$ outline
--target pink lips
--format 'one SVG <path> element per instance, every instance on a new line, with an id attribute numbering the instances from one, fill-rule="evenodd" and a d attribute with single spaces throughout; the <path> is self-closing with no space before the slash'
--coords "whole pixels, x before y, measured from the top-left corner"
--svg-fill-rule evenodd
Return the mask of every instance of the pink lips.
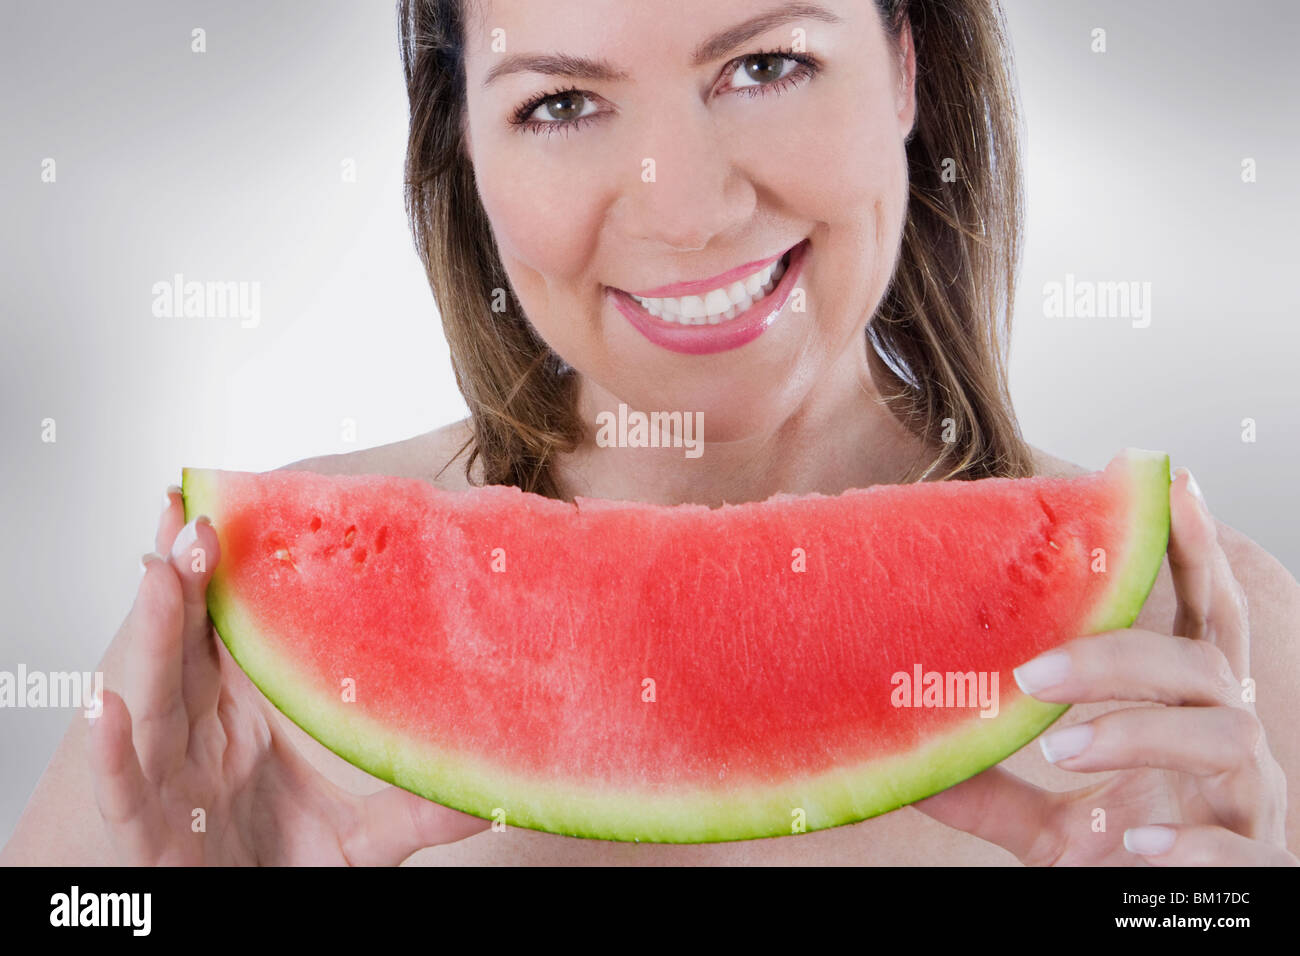
<path id="1" fill-rule="evenodd" d="M 653 316 L 626 292 L 610 287 L 606 289 L 619 312 L 650 341 L 666 349 L 683 354 L 709 354 L 737 348 L 755 339 L 773 323 L 784 308 L 800 276 L 809 245 L 807 238 L 790 250 L 788 264 L 780 280 L 770 293 L 734 318 L 712 325 L 685 325 Z M 712 279 L 664 286 L 649 293 L 636 293 L 641 296 L 660 297 L 698 294 L 738 279 L 781 258 L 783 253 L 752 264 L 746 264 Z"/>

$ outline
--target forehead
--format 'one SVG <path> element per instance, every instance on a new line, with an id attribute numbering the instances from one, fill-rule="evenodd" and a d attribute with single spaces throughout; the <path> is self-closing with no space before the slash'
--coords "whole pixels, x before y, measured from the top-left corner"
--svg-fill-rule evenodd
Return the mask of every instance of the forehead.
<path id="1" fill-rule="evenodd" d="M 691 66 L 725 44 L 727 31 L 763 25 L 765 33 L 785 24 L 789 29 L 849 20 L 858 8 L 872 8 L 872 0 L 463 0 L 467 74 L 482 77 L 503 55 L 564 52 L 580 56 L 652 61 L 659 56 L 672 56 L 672 65 Z"/>

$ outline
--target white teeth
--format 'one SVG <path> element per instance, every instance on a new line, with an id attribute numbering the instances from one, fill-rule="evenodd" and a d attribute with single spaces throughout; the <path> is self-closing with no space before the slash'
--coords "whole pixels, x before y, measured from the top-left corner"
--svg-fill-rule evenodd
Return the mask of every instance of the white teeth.
<path id="1" fill-rule="evenodd" d="M 705 317 L 707 313 L 704 299 L 698 296 L 686 296 L 681 298 L 680 318 L 686 320 L 692 320 Z"/>
<path id="2" fill-rule="evenodd" d="M 741 280 L 733 282 L 724 288 L 714 289 L 703 295 L 657 298 L 631 296 L 653 316 L 688 325 L 719 324 L 734 318 L 748 309 L 757 301 L 771 293 L 785 272 L 785 265 L 781 259 L 771 265 Z"/>
<path id="3" fill-rule="evenodd" d="M 704 305 L 706 314 L 723 314 L 731 306 L 731 302 L 725 290 L 717 289 L 708 292 L 704 299 Z"/>

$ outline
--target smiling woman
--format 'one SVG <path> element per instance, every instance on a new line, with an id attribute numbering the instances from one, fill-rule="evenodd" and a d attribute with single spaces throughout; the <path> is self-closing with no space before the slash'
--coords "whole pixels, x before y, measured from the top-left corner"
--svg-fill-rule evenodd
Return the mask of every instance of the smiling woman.
<path id="1" fill-rule="evenodd" d="M 756 15 L 753 3 L 713 3 L 695 17 L 674 17 L 662 4 L 411 0 L 400 4 L 402 45 L 411 112 L 407 173 L 410 218 L 438 305 L 473 428 L 465 474 L 562 498 L 598 479 L 587 446 L 594 416 L 624 400 L 635 408 L 691 408 L 708 419 L 718 475 L 752 463 L 777 433 L 786 444 L 821 445 L 797 424 L 838 420 L 836 437 L 856 473 L 775 477 L 763 491 L 834 490 L 858 483 L 1029 475 L 1033 465 L 1009 404 L 1005 356 L 1018 247 L 1020 204 L 1015 102 L 999 12 L 988 3 L 852 2 L 776 4 Z M 689 478 L 695 500 L 719 497 L 698 472 Z"/>
<path id="2" fill-rule="evenodd" d="M 893 483 L 1082 473 L 1025 445 L 1007 393 L 1006 359 L 1021 213 L 1016 110 L 1001 13 L 995 0 L 484 0 L 400 0 L 401 47 L 410 108 L 406 183 L 409 218 L 443 322 L 470 419 L 393 445 L 292 463 L 290 469 L 417 478 L 443 489 L 503 483 L 554 497 L 713 505 Z M 745 844 L 624 846 L 519 830 L 488 834 L 489 823 L 378 782 L 299 730 L 249 681 L 214 632 L 204 600 L 223 555 L 219 530 L 203 515 L 187 522 L 179 488 L 169 489 L 133 606 L 103 657 L 104 705 L 93 730 L 76 720 L 44 773 L 0 862 L 289 864 L 594 862 L 1185 865 L 1296 864 L 1300 810 L 1287 808 L 1286 789 L 1300 790 L 1300 738 L 1294 688 L 1300 681 L 1300 588 L 1279 563 L 1212 515 L 1185 469 L 1171 484 L 1167 560 L 1133 627 L 1080 636 L 1014 669 L 1022 693 L 1072 709 L 1052 731 L 995 766 L 914 805 L 849 826 Z M 947 543 L 942 515 L 921 533 Z M 796 656 L 812 645 L 781 631 Z M 620 599 L 600 579 L 599 601 Z"/>

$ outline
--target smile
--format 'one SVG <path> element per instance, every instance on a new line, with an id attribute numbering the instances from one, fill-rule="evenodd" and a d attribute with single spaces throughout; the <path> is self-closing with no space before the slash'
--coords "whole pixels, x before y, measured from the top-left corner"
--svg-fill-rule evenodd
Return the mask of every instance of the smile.
<path id="1" fill-rule="evenodd" d="M 738 268 L 713 279 L 661 287 L 653 290 L 657 295 L 635 294 L 609 287 L 615 305 L 634 327 L 653 342 L 670 350 L 690 354 L 705 354 L 736 348 L 756 338 L 775 321 L 785 306 L 800 274 L 808 251 L 806 239 L 779 256 Z"/>
<path id="2" fill-rule="evenodd" d="M 701 295 L 688 295 L 680 297 L 649 297 L 631 296 L 653 316 L 687 325 L 716 324 L 733 319 L 756 302 L 761 301 L 769 295 L 785 270 L 789 252 L 772 264 L 726 286 L 712 289 Z"/>

